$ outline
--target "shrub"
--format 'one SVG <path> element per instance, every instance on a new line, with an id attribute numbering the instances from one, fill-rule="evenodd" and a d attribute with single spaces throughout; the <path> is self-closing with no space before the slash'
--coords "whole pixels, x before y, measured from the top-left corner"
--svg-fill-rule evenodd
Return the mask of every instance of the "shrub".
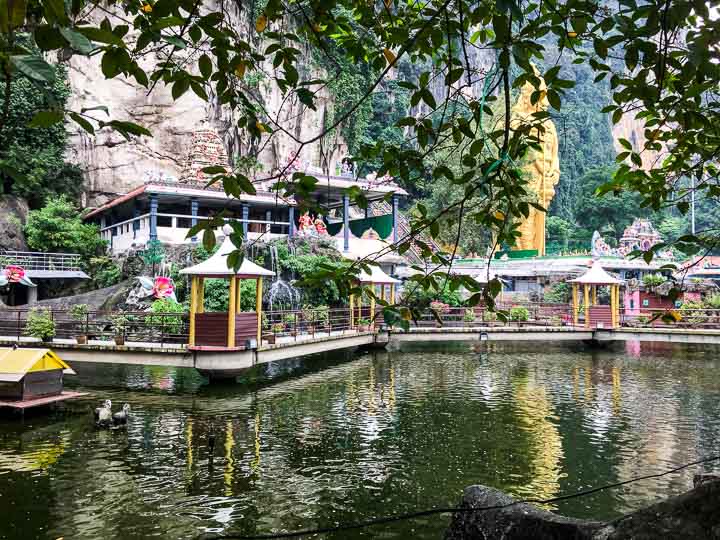
<path id="1" fill-rule="evenodd" d="M 543 301 L 550 303 L 568 303 L 571 297 L 571 289 L 570 285 L 564 282 L 556 282 L 543 292 Z"/>
<path id="2" fill-rule="evenodd" d="M 661 285 L 667 281 L 666 277 L 659 274 L 647 274 L 642 277 L 642 283 L 646 288 L 651 289 L 660 285 Z"/>
<path id="3" fill-rule="evenodd" d="M 720 309 L 720 294 L 715 294 L 706 298 L 705 297 L 704 303 L 705 307 L 712 309 Z"/>
<path id="4" fill-rule="evenodd" d="M 165 333 L 176 334 L 180 333 L 182 326 L 182 315 L 167 315 L 175 313 L 180 314 L 186 313 L 183 305 L 176 302 L 170 299 L 156 299 L 151 305 L 151 312 L 163 315 L 151 316 L 147 318 L 148 323 L 154 326 L 161 327 Z"/>
<path id="5" fill-rule="evenodd" d="M 469 308 L 464 311 L 463 317 L 463 321 L 466 322 L 474 322 L 476 318 L 476 315 L 474 309 L 470 308 Z"/>
<path id="6" fill-rule="evenodd" d="M 527 308 L 521 306 L 511 307 L 509 314 L 512 321 L 527 321 L 529 318 L 529 312 Z"/>
<path id="7" fill-rule="evenodd" d="M 116 336 L 124 336 L 129 322 L 129 318 L 121 313 L 116 315 L 112 316 L 110 320 L 113 333 Z"/>
<path id="8" fill-rule="evenodd" d="M 282 333 L 285 329 L 285 323 L 281 322 L 278 322 L 273 324 L 271 328 L 272 328 L 273 333 Z"/>
<path id="9" fill-rule="evenodd" d="M 50 310 L 46 308 L 32 308 L 28 314 L 24 333 L 25 335 L 41 339 L 43 341 L 49 341 L 56 335 L 56 327 Z"/>
<path id="10" fill-rule="evenodd" d="M 69 252 L 78 253 L 89 258 L 105 250 L 107 243 L 100 238 L 98 226 L 91 224 L 87 224 L 82 221 L 80 213 L 70 201 L 64 197 L 49 198 L 44 208 L 29 212 L 24 230 L 29 248 L 34 250 L 46 252 Z"/>
<path id="11" fill-rule="evenodd" d="M 439 301 L 433 301 L 431 302 L 430 303 L 430 308 L 437 313 L 440 314 L 448 313 L 450 310 L 450 306 L 447 304 L 443 302 Z"/>
<path id="12" fill-rule="evenodd" d="M 69 312 L 71 317 L 75 320 L 81 322 L 85 322 L 88 312 L 88 304 L 75 304 L 70 308 Z"/>
<path id="13" fill-rule="evenodd" d="M 486 311 L 482 313 L 482 318 L 484 322 L 493 322 L 497 321 L 498 317 L 497 318 L 497 313 L 493 311 Z"/>
<path id="14" fill-rule="evenodd" d="M 705 306 L 703 302 L 699 301 L 692 301 L 688 300 L 681 305 L 679 309 L 682 322 L 695 323 L 705 322 L 705 312 L 702 310 Z"/>

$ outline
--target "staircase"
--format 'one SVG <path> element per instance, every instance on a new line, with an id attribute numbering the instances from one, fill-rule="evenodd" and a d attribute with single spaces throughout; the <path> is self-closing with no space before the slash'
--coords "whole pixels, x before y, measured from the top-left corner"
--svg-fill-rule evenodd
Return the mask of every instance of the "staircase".
<path id="1" fill-rule="evenodd" d="M 373 216 L 387 215 L 392 213 L 392 207 L 390 203 L 381 200 L 372 202 L 369 207 L 369 213 Z M 401 240 L 410 234 L 410 225 L 408 219 L 402 212 L 398 212 L 397 219 L 397 224 L 398 240 Z M 423 257 L 421 248 L 412 242 L 410 248 L 404 255 L 415 264 L 420 264 L 425 262 Z M 427 235 L 421 234 L 416 237 L 417 239 L 427 244 L 431 249 L 435 253 L 443 251 L 437 243 Z"/>

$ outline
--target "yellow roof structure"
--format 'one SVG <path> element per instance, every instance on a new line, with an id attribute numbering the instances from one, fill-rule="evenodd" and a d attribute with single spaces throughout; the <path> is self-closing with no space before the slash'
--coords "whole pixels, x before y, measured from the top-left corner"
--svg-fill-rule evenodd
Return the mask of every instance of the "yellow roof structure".
<path id="1" fill-rule="evenodd" d="M 70 367 L 51 350 L 46 348 L 20 348 L 16 349 L 4 347 L 0 349 L 0 382 L 18 382 L 29 372 L 63 369 L 64 373 L 74 375 L 75 373 Z"/>
<path id="2" fill-rule="evenodd" d="M 399 284 L 401 281 L 390 276 L 381 269 L 380 267 L 372 265 L 370 268 L 371 272 L 369 273 L 363 270 L 360 273 L 358 277 L 358 281 L 363 284 L 375 284 L 379 285 L 383 284 Z"/>

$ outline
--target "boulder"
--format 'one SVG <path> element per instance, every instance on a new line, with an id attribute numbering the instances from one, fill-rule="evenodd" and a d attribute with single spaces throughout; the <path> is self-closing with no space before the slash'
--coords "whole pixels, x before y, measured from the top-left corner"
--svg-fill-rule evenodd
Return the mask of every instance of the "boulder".
<path id="1" fill-rule="evenodd" d="M 23 230 L 29 210 L 27 202 L 23 199 L 12 195 L 3 195 L 0 199 L 0 250 L 21 251 L 29 251 Z"/>
<path id="2" fill-rule="evenodd" d="M 481 485 L 469 486 L 464 493 L 460 507 L 467 510 L 455 512 L 444 540 L 615 540 L 635 539 L 640 540 L 660 539 L 669 540 L 720 540 L 720 481 L 706 477 L 691 490 L 610 522 L 602 522 L 564 517 L 525 503 L 512 504 L 516 501 L 504 492 Z M 502 507 L 488 510 L 472 512 L 471 508 Z"/>

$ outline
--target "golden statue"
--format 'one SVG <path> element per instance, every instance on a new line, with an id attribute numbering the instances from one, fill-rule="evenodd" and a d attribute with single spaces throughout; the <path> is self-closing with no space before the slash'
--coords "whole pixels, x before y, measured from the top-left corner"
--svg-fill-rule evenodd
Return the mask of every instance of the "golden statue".
<path id="1" fill-rule="evenodd" d="M 537 202 L 547 210 L 555 193 L 555 186 L 560 178 L 558 137 L 556 128 L 551 119 L 547 118 L 542 121 L 542 129 L 538 129 L 537 137 L 542 148 L 541 152 L 534 150 L 530 151 L 528 162 L 524 170 L 530 188 L 537 196 Z M 531 115 L 536 112 L 548 110 L 549 104 L 546 95 L 547 85 L 534 67 L 536 76 L 540 77 L 541 82 L 540 87 L 541 97 L 534 105 L 531 101 L 531 95 L 537 90 L 530 82 L 526 82 L 523 86 L 518 100 L 512 109 L 512 125 L 516 127 L 539 121 Z M 522 236 L 516 240 L 516 248 L 520 250 L 537 250 L 540 256 L 545 255 L 545 228 L 546 214 L 531 206 L 529 215 L 520 225 L 519 230 Z"/>

